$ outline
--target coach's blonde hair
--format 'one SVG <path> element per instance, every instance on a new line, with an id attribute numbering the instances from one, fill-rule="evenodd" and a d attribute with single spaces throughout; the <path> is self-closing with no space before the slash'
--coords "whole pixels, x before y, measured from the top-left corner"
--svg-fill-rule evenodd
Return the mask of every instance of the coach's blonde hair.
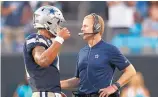
<path id="1" fill-rule="evenodd" d="M 104 21 L 102 17 L 98 15 L 97 14 L 99 21 L 100 26 L 101 24 L 101 31 L 99 32 L 101 36 L 103 35 L 104 31 L 104 25 L 105 27 L 104 22 Z M 94 17 L 90 14 L 84 17 L 86 18 L 93 19 L 94 22 Z"/>

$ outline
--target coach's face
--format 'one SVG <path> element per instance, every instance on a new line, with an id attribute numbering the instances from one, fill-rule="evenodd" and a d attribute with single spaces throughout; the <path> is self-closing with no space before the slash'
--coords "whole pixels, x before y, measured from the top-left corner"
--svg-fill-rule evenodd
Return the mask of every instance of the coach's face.
<path id="1" fill-rule="evenodd" d="M 87 18 L 84 18 L 81 30 L 84 34 L 83 37 L 84 40 L 88 40 L 93 37 L 90 37 L 94 35 L 92 34 L 86 34 L 89 33 L 93 33 L 93 29 L 92 31 L 93 27 L 93 19 L 91 18 L 85 17 Z"/>

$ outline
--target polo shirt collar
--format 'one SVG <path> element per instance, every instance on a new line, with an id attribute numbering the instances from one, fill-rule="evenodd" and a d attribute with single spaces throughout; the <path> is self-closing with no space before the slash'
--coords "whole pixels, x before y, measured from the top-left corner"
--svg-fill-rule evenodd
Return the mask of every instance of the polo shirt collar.
<path id="1" fill-rule="evenodd" d="M 91 48 L 96 48 L 102 44 L 103 42 L 102 38 L 98 43 L 91 47 L 89 45 L 86 47 L 93 49 Z"/>

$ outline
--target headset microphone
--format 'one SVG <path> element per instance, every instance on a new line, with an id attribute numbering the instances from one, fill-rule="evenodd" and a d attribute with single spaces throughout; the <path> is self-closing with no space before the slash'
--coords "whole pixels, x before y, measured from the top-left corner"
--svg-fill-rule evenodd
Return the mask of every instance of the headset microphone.
<path id="1" fill-rule="evenodd" d="M 85 34 L 83 33 L 78 33 L 79 36 L 83 36 Z"/>
<path id="2" fill-rule="evenodd" d="M 79 36 L 82 36 L 86 34 L 97 34 L 95 33 L 78 33 Z"/>

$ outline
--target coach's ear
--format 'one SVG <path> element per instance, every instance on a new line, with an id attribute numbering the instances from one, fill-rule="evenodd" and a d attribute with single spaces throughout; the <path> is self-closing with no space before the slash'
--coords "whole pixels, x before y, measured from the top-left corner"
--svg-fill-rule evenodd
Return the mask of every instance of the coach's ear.
<path id="1" fill-rule="evenodd" d="M 61 93 L 62 97 L 67 97 L 62 91 Z"/>

